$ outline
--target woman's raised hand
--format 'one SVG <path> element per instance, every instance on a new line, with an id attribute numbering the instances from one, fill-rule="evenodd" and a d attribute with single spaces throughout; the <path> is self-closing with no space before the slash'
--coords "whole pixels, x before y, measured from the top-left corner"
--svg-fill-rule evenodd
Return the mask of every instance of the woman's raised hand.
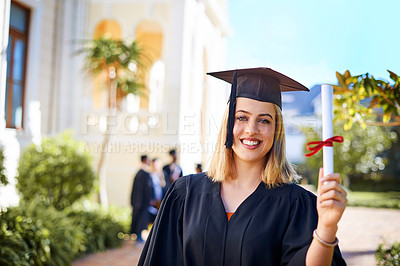
<path id="1" fill-rule="evenodd" d="M 340 174 L 336 173 L 331 174 L 324 176 L 323 172 L 323 168 L 320 168 L 319 174 L 319 178 L 317 194 L 317 208 L 319 220 L 317 230 L 318 235 L 323 239 L 328 242 L 334 241 L 337 229 L 337 225 L 342 216 L 346 206 L 347 200 L 347 193 L 344 188 L 341 184 L 341 179 Z"/>

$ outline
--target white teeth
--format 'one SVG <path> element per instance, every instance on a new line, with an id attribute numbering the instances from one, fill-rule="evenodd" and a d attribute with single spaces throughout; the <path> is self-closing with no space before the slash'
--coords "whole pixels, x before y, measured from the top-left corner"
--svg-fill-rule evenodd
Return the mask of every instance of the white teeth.
<path id="1" fill-rule="evenodd" d="M 243 142 L 245 145 L 254 146 L 258 145 L 260 142 L 261 141 L 253 141 L 247 140 L 243 140 Z"/>

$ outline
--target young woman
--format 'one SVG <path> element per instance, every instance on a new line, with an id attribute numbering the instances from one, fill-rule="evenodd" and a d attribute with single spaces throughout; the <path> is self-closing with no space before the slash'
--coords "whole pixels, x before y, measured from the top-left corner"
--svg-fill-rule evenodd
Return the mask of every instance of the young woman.
<path id="1" fill-rule="evenodd" d="M 346 265 L 337 246 L 336 232 L 347 201 L 345 191 L 340 184 L 340 175 L 334 174 L 324 176 L 321 169 L 317 197 L 294 183 L 299 178 L 287 160 L 285 154 L 285 138 L 281 110 L 281 91 L 290 90 L 309 90 L 301 84 L 279 73 L 267 68 L 256 68 L 210 73 L 212 75 L 232 83 L 232 88 L 229 106 L 225 113 L 216 148 L 208 172 L 183 177 L 174 182 L 164 199 L 160 210 L 140 258 L 139 265 L 312 265 Z"/>

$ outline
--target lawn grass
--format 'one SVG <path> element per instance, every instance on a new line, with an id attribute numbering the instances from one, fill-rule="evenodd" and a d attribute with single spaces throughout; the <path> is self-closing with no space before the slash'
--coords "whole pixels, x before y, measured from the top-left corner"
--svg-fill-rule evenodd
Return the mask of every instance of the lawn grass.
<path id="1" fill-rule="evenodd" d="M 400 209 L 400 192 L 396 191 L 388 192 L 360 192 L 354 191 L 352 192 L 348 192 L 348 206 L 359 206 L 375 208 L 385 208 Z"/>

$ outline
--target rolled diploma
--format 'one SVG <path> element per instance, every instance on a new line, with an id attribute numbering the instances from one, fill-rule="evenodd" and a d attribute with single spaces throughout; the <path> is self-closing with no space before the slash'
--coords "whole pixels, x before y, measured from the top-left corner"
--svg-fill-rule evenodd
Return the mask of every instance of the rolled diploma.
<path id="1" fill-rule="evenodd" d="M 329 85 L 325 84 L 321 86 L 322 111 L 322 135 L 323 141 L 329 138 L 333 137 L 333 106 L 333 87 Z M 323 162 L 324 176 L 325 176 L 334 172 L 333 147 L 329 147 L 323 146 Z"/>

